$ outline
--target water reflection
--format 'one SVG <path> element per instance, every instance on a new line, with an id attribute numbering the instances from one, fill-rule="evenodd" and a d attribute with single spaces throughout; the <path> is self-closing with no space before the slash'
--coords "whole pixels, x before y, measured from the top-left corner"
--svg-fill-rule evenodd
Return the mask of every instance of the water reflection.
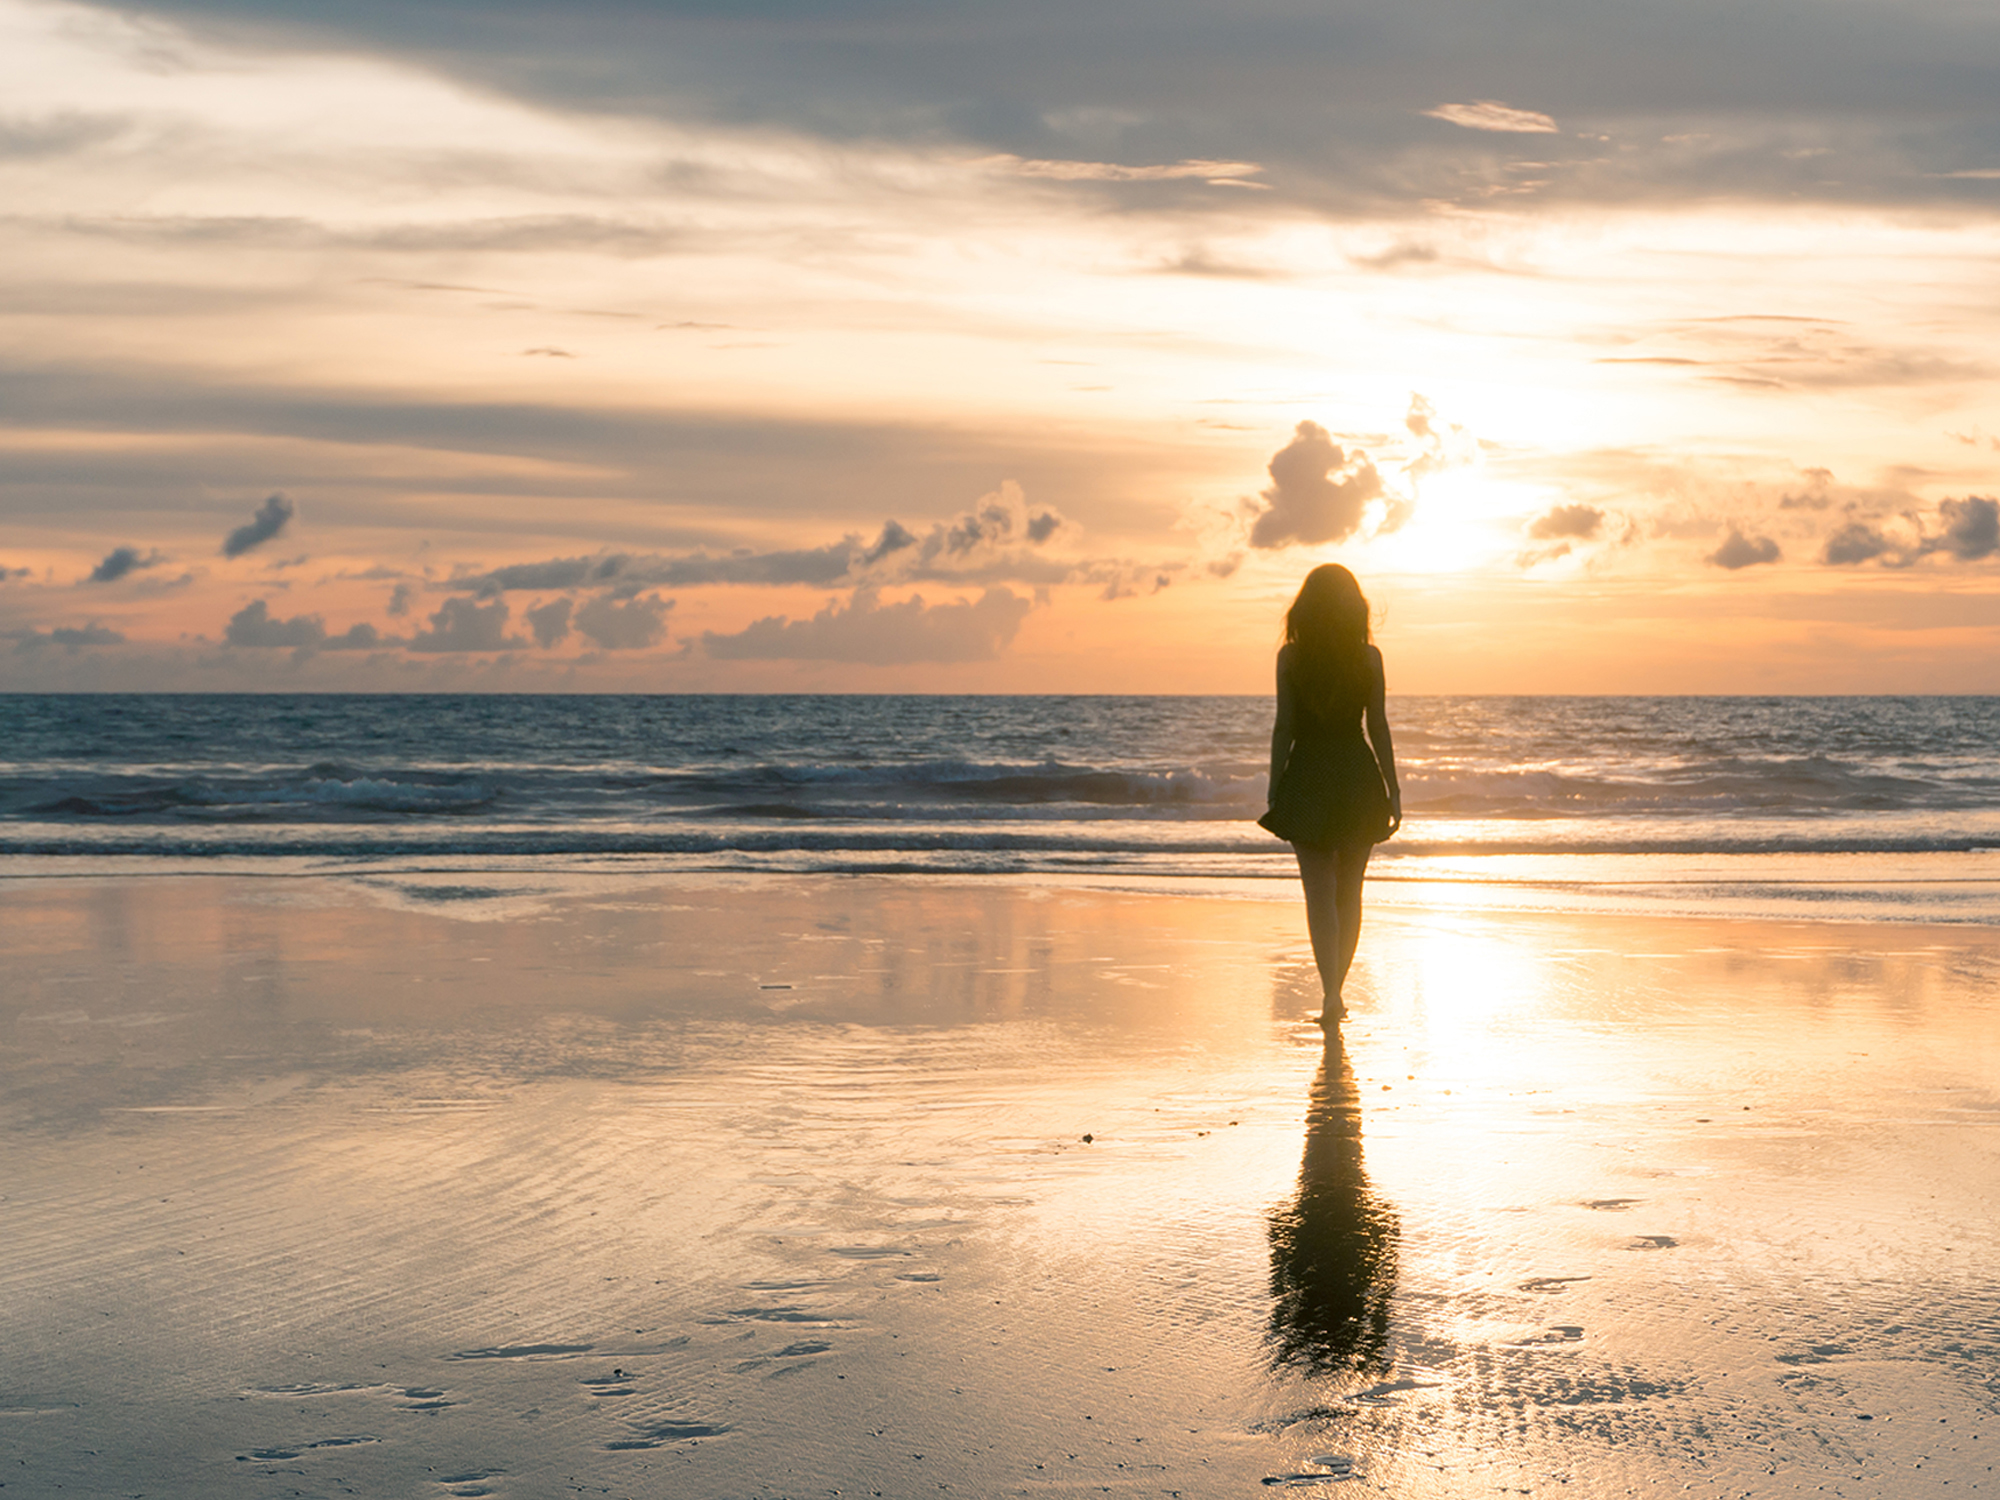
<path id="1" fill-rule="evenodd" d="M 1297 1195 L 1270 1214 L 1273 1307 L 1267 1339 L 1274 1364 L 1291 1365 L 1313 1374 L 1340 1372 L 1370 1373 L 1387 1369 L 1390 1303 L 1395 1285 L 1400 1224 L 1392 1208 L 1369 1186 L 1363 1163 L 1358 1091 L 1340 1038 L 1330 1035 L 1321 1066 L 1312 1084 Z"/>

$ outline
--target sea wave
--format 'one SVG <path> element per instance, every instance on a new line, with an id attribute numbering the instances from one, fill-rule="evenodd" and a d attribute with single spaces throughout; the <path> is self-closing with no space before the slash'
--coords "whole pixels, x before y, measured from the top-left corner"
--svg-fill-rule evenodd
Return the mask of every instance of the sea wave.
<path id="1" fill-rule="evenodd" d="M 700 861 L 773 860 L 824 869 L 872 868 L 898 856 L 1017 868 L 1174 859 L 1258 864 L 1286 852 L 1251 823 L 1264 807 L 1270 704 L 1253 698 L 942 698 L 0 697 L 0 853 L 374 857 L 626 855 Z M 1382 853 L 1947 852 L 2000 846 L 2000 699 L 1443 699 L 1393 699 L 1408 826 Z"/>

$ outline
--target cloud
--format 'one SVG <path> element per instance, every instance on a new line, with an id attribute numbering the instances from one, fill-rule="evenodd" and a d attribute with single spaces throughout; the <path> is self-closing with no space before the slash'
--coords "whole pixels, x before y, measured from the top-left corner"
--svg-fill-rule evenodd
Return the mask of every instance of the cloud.
<path id="1" fill-rule="evenodd" d="M 123 633 L 93 621 L 84 627 L 56 627 L 45 633 L 30 630 L 17 635 L 17 651 L 30 652 L 53 646 L 62 647 L 73 654 L 81 648 L 119 644 L 127 640 Z"/>
<path id="2" fill-rule="evenodd" d="M 1783 494 L 1778 503 L 1780 509 L 1822 511 L 1828 509 L 1832 503 L 1831 489 L 1834 477 L 1832 471 L 1822 466 L 1802 470 L 1807 483 L 1802 490 Z"/>
<path id="3" fill-rule="evenodd" d="M 320 615 L 302 615 L 287 619 L 271 617 L 266 600 L 258 599 L 244 606 L 228 621 L 224 637 L 226 645 L 250 649 L 293 649 L 307 655 L 317 651 L 368 650 L 400 643 L 382 636 L 371 623 L 359 622 L 340 635 L 329 635 Z"/>
<path id="4" fill-rule="evenodd" d="M 1850 566 L 1895 553 L 1899 550 L 1889 538 L 1866 522 L 1854 521 L 1842 526 L 1828 537 L 1822 549 L 1821 559 L 1825 563 L 1838 566 Z"/>
<path id="5" fill-rule="evenodd" d="M 1906 512 L 1901 520 L 1916 533 L 1914 540 L 1898 541 L 1866 520 L 1852 519 L 1828 536 L 1821 551 L 1822 562 L 1837 566 L 1851 566 L 1873 561 L 1895 568 L 1909 567 L 1921 558 L 1941 553 L 1961 562 L 1980 561 L 2000 551 L 2000 503 L 1985 496 L 1944 499 L 1938 506 L 1937 519 L 1943 529 L 1931 533 L 1918 514 Z"/>
<path id="6" fill-rule="evenodd" d="M 224 638 L 228 645 L 255 649 L 290 648 L 316 649 L 326 638 L 324 623 L 319 616 L 301 616 L 282 620 L 271 617 L 266 600 L 258 599 L 244 606 L 228 622 Z"/>
<path id="7" fill-rule="evenodd" d="M 353 3 L 332 7 L 295 0 L 150 0 L 143 53 L 196 48 L 172 23 L 283 52 L 381 56 L 400 72 L 436 71 L 488 98 L 508 97 L 562 114 L 738 132 L 756 145 L 732 171 L 711 160 L 666 161 L 660 174 L 710 194 L 770 192 L 778 172 L 756 170 L 770 142 L 803 139 L 846 170 L 873 152 L 932 155 L 959 172 L 1006 171 L 1099 186 L 1186 187 L 1212 200 L 1255 164 L 1280 195 L 1347 216 L 1480 196 L 1491 183 L 1469 165 L 1466 139 L 1438 139 L 1441 119 L 1485 145 L 1531 140 L 1554 162 L 1548 191 L 1586 200 L 1763 195 L 1767 200 L 1990 202 L 1994 158 L 1987 106 L 1997 27 L 1990 7 L 1953 0 L 1845 0 L 1841 24 L 1802 31 L 1800 6 L 1605 5 L 1602 0 L 1413 0 L 1397 6 L 1305 7 L 1292 0 L 1099 0 L 1083 5 L 1021 0 L 997 23 L 987 7 L 856 0 L 801 8 L 797 0 L 596 0 L 580 6 Z M 437 227 L 405 227 L 399 243 L 437 248 Z M 455 173 L 476 171 L 472 151 L 451 154 Z M 1716 47 L 1716 17 L 1727 13 L 1729 46 Z M 1556 122 L 1581 118 L 1587 129 L 1562 134 Z"/>
<path id="8" fill-rule="evenodd" d="M 1155 182 L 1198 178 L 1212 184 L 1242 187 L 1262 186 L 1240 180 L 1260 174 L 1264 168 L 1255 162 L 1189 159 L 1169 164 L 1134 166 L 1099 161 L 1023 159 L 1013 155 L 997 155 L 979 160 L 973 164 L 1021 176 L 1071 181 L 1115 182 Z"/>
<path id="9" fill-rule="evenodd" d="M 153 567 L 164 561 L 166 556 L 156 550 L 144 555 L 132 546 L 119 546 L 103 558 L 83 581 L 87 583 L 108 583 L 117 581 L 136 571 Z"/>
<path id="10" fill-rule="evenodd" d="M 251 521 L 231 531 L 222 545 L 222 554 L 228 558 L 235 558 L 279 535 L 295 514 L 294 504 L 282 494 L 274 493 L 263 502 Z"/>
<path id="11" fill-rule="evenodd" d="M 1415 489 L 1425 476 L 1476 463 L 1479 457 L 1478 443 L 1462 425 L 1440 421 L 1434 405 L 1425 397 L 1413 391 L 1405 417 L 1405 428 L 1420 444 L 1418 453 L 1404 468 L 1411 485 L 1411 498 L 1388 497 L 1385 516 L 1377 529 L 1379 535 L 1393 532 L 1408 520 L 1415 508 Z"/>
<path id="12" fill-rule="evenodd" d="M 587 602 L 575 615 L 575 627 L 601 648 L 608 650 L 642 649 L 658 643 L 666 634 L 664 620 L 672 605 L 672 600 L 662 600 L 656 595 L 648 595 L 617 603 L 609 596 L 600 596 Z"/>
<path id="13" fill-rule="evenodd" d="M 430 653 L 449 652 L 485 652 L 523 649 L 527 643 L 524 639 L 505 635 L 510 609 L 503 599 L 482 606 L 469 598 L 447 599 L 430 618 L 430 629 L 413 636 L 406 644 L 411 651 Z"/>
<path id="14" fill-rule="evenodd" d="M 573 600 L 564 597 L 524 611 L 523 618 L 527 621 L 537 645 L 545 649 L 558 645 L 570 634 Z"/>
<path id="15" fill-rule="evenodd" d="M 1926 538 L 1921 548 L 1925 552 L 1944 551 L 1960 561 L 1974 561 L 1993 555 L 2000 547 L 2000 503 L 1990 498 L 1972 496 L 1962 499 L 1945 499 L 1938 509 L 1945 528 L 1939 536 Z"/>
<path id="16" fill-rule="evenodd" d="M 346 650 L 373 650 L 385 645 L 398 644 L 391 638 L 383 637 L 371 623 L 357 622 L 341 635 L 329 637 L 324 644 L 324 649 L 335 651 Z"/>
<path id="17" fill-rule="evenodd" d="M 0 117 L 0 160 L 17 161 L 70 155 L 123 135 L 137 123 L 134 117 L 123 114 L 67 110 L 43 115 Z"/>
<path id="18" fill-rule="evenodd" d="M 1313 544 L 1343 540 L 1359 531 L 1367 503 L 1384 497 L 1385 489 L 1376 468 L 1359 449 L 1350 456 L 1316 422 L 1300 421 L 1292 440 L 1268 462 L 1272 486 L 1261 493 L 1267 507 L 1254 521 L 1249 544 L 1262 550 L 1295 543 Z"/>
<path id="19" fill-rule="evenodd" d="M 1528 527 L 1529 537 L 1539 540 L 1569 538 L 1588 540 L 1598 536 L 1605 520 L 1605 512 L 1595 507 L 1580 503 L 1555 507 L 1533 520 Z"/>
<path id="20" fill-rule="evenodd" d="M 1746 538 L 1740 529 L 1732 527 L 1726 540 L 1716 551 L 1705 556 L 1704 561 L 1711 565 L 1734 571 L 1756 565 L 1776 563 L 1782 555 L 1778 543 L 1770 537 Z"/>
<path id="21" fill-rule="evenodd" d="M 1554 120 L 1546 114 L 1514 107 L 1497 101 L 1481 100 L 1466 104 L 1444 104 L 1422 111 L 1424 115 L 1475 130 L 1506 133 L 1557 133 L 1559 128 Z"/>
<path id="22" fill-rule="evenodd" d="M 542 592 L 614 587 L 633 594 L 643 589 L 738 585 L 836 587 L 862 583 L 910 582 L 1054 584 L 1069 578 L 1072 566 L 1035 553 L 1071 525 L 1055 509 L 1029 506 L 1019 485 L 1007 480 L 970 510 L 919 535 L 893 518 L 885 521 L 873 543 L 853 534 L 819 547 L 758 552 L 747 549 L 726 553 L 639 554 L 612 552 L 509 565 L 452 579 L 448 587 L 489 599 L 513 591 Z"/>
<path id="23" fill-rule="evenodd" d="M 848 602 L 832 601 L 807 621 L 769 615 L 734 634 L 704 633 L 703 648 L 710 657 L 726 660 L 815 660 L 889 665 L 922 662 L 964 662 L 988 660 L 998 656 L 1012 641 L 1033 604 L 1005 587 L 988 588 L 978 600 L 927 605 L 920 595 L 894 604 L 883 604 L 874 588 L 857 588 Z"/>
<path id="24" fill-rule="evenodd" d="M 405 580 L 397 583 L 386 605 L 387 612 L 390 616 L 400 618 L 408 613 L 414 600 L 415 589 L 412 583 Z"/>

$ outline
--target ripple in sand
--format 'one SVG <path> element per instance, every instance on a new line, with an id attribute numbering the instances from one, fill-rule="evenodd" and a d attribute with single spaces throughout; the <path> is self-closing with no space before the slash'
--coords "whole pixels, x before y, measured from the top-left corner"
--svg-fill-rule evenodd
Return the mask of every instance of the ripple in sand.
<path id="1" fill-rule="evenodd" d="M 376 1444 L 383 1440 L 372 1436 L 341 1436 L 291 1446 L 254 1449 L 248 1453 L 236 1455 L 236 1462 L 270 1462 L 294 1460 L 318 1451 Z"/>
<path id="2" fill-rule="evenodd" d="M 1407 1377 L 1396 1381 L 1384 1382 L 1350 1394 L 1343 1398 L 1347 1403 L 1366 1406 L 1398 1405 L 1398 1397 L 1407 1392 L 1439 1388 L 1442 1382 L 1427 1382 Z"/>
<path id="3" fill-rule="evenodd" d="M 300 1396 L 318 1396 L 371 1391 L 383 1389 L 380 1384 L 303 1382 L 280 1385 L 252 1387 L 245 1390 L 244 1395 L 255 1397 L 290 1398 Z"/>
<path id="4" fill-rule="evenodd" d="M 836 1319 L 796 1306 L 733 1309 L 718 1316 L 702 1319 L 704 1323 L 710 1324 L 740 1321 L 811 1324 L 826 1325 L 836 1323 Z"/>
<path id="5" fill-rule="evenodd" d="M 450 1353 L 441 1357 L 454 1361 L 567 1359 L 588 1352 L 595 1346 L 588 1344 L 551 1344 L 530 1345 L 481 1348 Z"/>
<path id="6" fill-rule="evenodd" d="M 1584 1331 L 1580 1325 L 1552 1325 L 1545 1332 L 1511 1341 L 1504 1347 L 1517 1348 L 1542 1348 L 1581 1343 Z"/>
<path id="7" fill-rule="evenodd" d="M 693 1422 L 680 1422 L 671 1421 L 647 1425 L 635 1437 L 610 1441 L 606 1444 L 607 1450 L 616 1451 L 654 1449 L 681 1443 L 710 1439 L 725 1435 L 731 1430 L 727 1425 Z"/>

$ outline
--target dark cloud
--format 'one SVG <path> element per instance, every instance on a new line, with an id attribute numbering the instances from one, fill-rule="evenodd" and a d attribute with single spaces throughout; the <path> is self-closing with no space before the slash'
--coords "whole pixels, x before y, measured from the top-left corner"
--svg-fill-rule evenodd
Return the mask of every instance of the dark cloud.
<path id="1" fill-rule="evenodd" d="M 221 553 L 228 558 L 235 558 L 279 535 L 295 514 L 294 504 L 283 495 L 275 493 L 267 497 L 249 522 L 232 530 L 223 542 Z"/>
<path id="2" fill-rule="evenodd" d="M 156 0 L 147 8 L 274 47 L 380 52 L 493 89 L 570 109 L 803 132 L 842 142 L 908 142 L 1034 168 L 1038 187 L 1136 205 L 1195 204 L 1228 215 L 1250 195 L 1209 185 L 1218 167 L 1259 165 L 1274 194 L 1349 214 L 1403 208 L 1422 200 L 1485 201 L 1526 149 L 1536 156 L 1543 197 L 1797 197 L 1805 201 L 1991 201 L 1990 107 L 2000 22 L 1992 7 L 1951 0 L 1845 0 L 1833 22 L 1821 0 L 1677 0 L 1673 5 L 1605 4 L 1600 0 L 1411 0 L 1393 7 L 1353 0 L 1306 6 L 1298 0 L 1017 0 L 1001 9 L 964 0 L 586 0 L 556 9 L 522 0 L 354 0 L 335 8 L 299 0 Z"/>
<path id="3" fill-rule="evenodd" d="M 166 560 L 164 555 L 156 550 L 146 554 L 131 546 L 120 546 L 105 556 L 83 581 L 89 583 L 108 583 L 117 581 L 136 571 L 153 567 Z"/>
<path id="4" fill-rule="evenodd" d="M 27 631 L 17 635 L 17 651 L 30 652 L 50 647 L 61 647 L 72 653 L 87 647 L 114 645 L 126 641 L 123 633 L 93 621 L 84 627 L 56 627 L 46 632 Z"/>
<path id="5" fill-rule="evenodd" d="M 702 552 L 680 555 L 609 553 L 511 565 L 451 581 L 450 587 L 488 598 L 512 591 L 544 591 L 620 584 L 637 588 L 737 584 L 833 586 L 845 581 L 864 552 L 857 538 L 849 537 L 827 547 L 759 553 L 747 551 L 718 555 Z"/>
<path id="6" fill-rule="evenodd" d="M 1252 525 L 1250 545 L 1266 550 L 1296 543 L 1312 544 L 1345 540 L 1360 529 L 1366 504 L 1384 497 L 1385 490 L 1377 470 L 1361 450 L 1348 454 L 1318 423 L 1299 422 L 1292 441 L 1271 458 L 1268 469 L 1273 485 L 1261 493 L 1266 507 Z"/>
<path id="7" fill-rule="evenodd" d="M 324 649 L 335 651 L 348 650 L 373 650 L 383 646 L 398 644 L 393 638 L 383 637 L 371 623 L 357 622 L 339 636 L 330 636 L 325 643 Z"/>
<path id="8" fill-rule="evenodd" d="M 532 631 L 536 644 L 545 649 L 558 645 L 570 634 L 573 601 L 565 597 L 525 610 L 523 616 Z"/>
<path id="9" fill-rule="evenodd" d="M 1777 562 L 1782 554 L 1778 543 L 1770 537 L 1746 538 L 1738 528 L 1732 528 L 1726 540 L 1716 551 L 1705 556 L 1704 561 L 1709 564 L 1733 571 L 1757 565 Z"/>
<path id="10" fill-rule="evenodd" d="M 393 617 L 400 618 L 408 613 L 414 600 L 415 588 L 411 582 L 404 580 L 397 583 L 391 594 L 386 606 L 387 613 Z"/>
<path id="11" fill-rule="evenodd" d="M 1842 526 L 1826 539 L 1821 556 L 1823 562 L 1838 566 L 1854 565 L 1892 554 L 1899 550 L 1889 538 L 1866 522 L 1854 521 Z"/>
<path id="12" fill-rule="evenodd" d="M 528 644 L 524 639 L 505 634 L 510 610 L 504 599 L 482 605 L 464 597 L 445 600 L 439 610 L 430 617 L 430 628 L 407 641 L 408 649 L 418 652 L 486 652 L 522 649 Z"/>
<path id="13" fill-rule="evenodd" d="M 1827 537 L 1821 559 L 1831 565 L 1848 566 L 1874 561 L 1890 567 L 1909 567 L 1923 557 L 1942 554 L 1963 562 L 1980 561 L 2000 551 L 2000 503 L 1988 497 L 1969 496 L 1941 501 L 1936 512 L 1940 530 L 1930 531 L 1919 514 L 1907 511 L 1902 518 L 1905 525 L 1917 533 L 1914 540 L 1897 541 L 1866 520 L 1852 519 Z"/>
<path id="14" fill-rule="evenodd" d="M 1054 509 L 1030 510 L 1018 486 L 1008 482 L 971 510 L 920 535 L 890 518 L 872 543 L 855 534 L 820 547 L 759 552 L 746 549 L 723 553 L 700 550 L 677 555 L 612 552 L 509 565 L 452 579 L 448 586 L 486 599 L 517 591 L 562 591 L 608 587 L 630 596 L 645 589 L 737 585 L 839 587 L 869 582 L 1021 583 L 1047 585 L 1068 580 L 1072 566 L 1034 552 L 1067 524 Z"/>
<path id="15" fill-rule="evenodd" d="M 1532 521 L 1528 529 L 1529 537 L 1539 540 L 1570 538 L 1588 541 L 1599 534 L 1605 520 L 1605 512 L 1595 507 L 1580 503 L 1555 507 Z"/>
<path id="16" fill-rule="evenodd" d="M 271 617 L 266 600 L 258 599 L 244 606 L 228 622 L 224 638 L 228 645 L 255 649 L 276 648 L 317 649 L 327 636 L 323 621 L 319 616 L 300 616 L 289 619 Z"/>
<path id="17" fill-rule="evenodd" d="M 112 140 L 127 132 L 135 122 L 130 116 L 69 110 L 41 115 L 0 117 L 0 160 L 17 161 L 69 155 Z"/>
<path id="18" fill-rule="evenodd" d="M 1148 444 L 1078 449 L 1029 440 L 1014 431 L 670 410 L 636 412 L 548 403 L 427 400 L 340 388 L 216 382 L 185 366 L 8 362 L 0 357 L 0 407 L 11 424 L 86 433 L 202 437 L 200 446 L 166 442 L 135 455 L 82 444 L 50 460 L 10 457 L 8 478 L 44 471 L 49 489 L 38 510 L 70 521 L 81 504 L 123 515 L 137 492 L 155 497 L 156 507 L 178 511 L 196 503 L 222 472 L 235 483 L 259 482 L 271 475 L 264 449 L 215 439 L 241 437 L 353 446 L 357 452 L 401 447 L 445 453 L 460 467 L 471 454 L 494 462 L 486 473 L 442 481 L 432 466 L 385 477 L 384 495 L 363 500 L 350 488 L 338 500 L 344 521 L 363 503 L 382 524 L 409 524 L 399 493 L 410 490 L 596 499 L 611 469 L 626 492 L 648 494 L 689 514 L 739 511 L 768 519 L 880 516 L 883 495 L 978 495 L 997 473 L 1012 473 L 1030 493 L 1103 495 L 1103 464 L 1117 463 L 1135 494 L 1170 481 L 1181 456 Z M 326 479 L 317 455 L 298 453 L 286 482 L 319 484 Z M 510 460 L 523 457 L 589 471 L 524 476 Z M 690 548 L 725 534 L 703 525 L 671 541 Z M 572 516 L 579 528 L 595 524 L 591 506 L 579 505 Z M 10 514 L 19 517 L 21 501 L 10 495 Z"/>
<path id="19" fill-rule="evenodd" d="M 646 594 L 620 603 L 607 596 L 600 596 L 585 603 L 575 614 L 575 627 L 603 650 L 641 649 L 657 644 L 666 635 L 665 618 L 672 606 L 672 601 Z"/>
<path id="20" fill-rule="evenodd" d="M 230 619 L 225 630 L 225 644 L 248 649 L 291 649 L 307 655 L 319 651 L 368 650 L 401 643 L 381 635 L 373 625 L 361 621 L 339 635 L 329 635 L 320 615 L 303 615 L 284 620 L 271 616 L 266 600 L 258 599 L 243 607 Z"/>
<path id="21" fill-rule="evenodd" d="M 2000 503 L 1990 498 L 1972 496 L 1962 499 L 1945 499 L 1938 508 L 1945 528 L 1940 535 L 1926 538 L 1923 547 L 1924 552 L 1942 551 L 1961 561 L 1974 561 L 1993 555 L 2000 547 Z"/>
<path id="22" fill-rule="evenodd" d="M 873 566 L 892 554 L 918 544 L 918 538 L 893 518 L 885 522 L 878 539 L 861 558 L 861 564 L 864 568 Z"/>
<path id="23" fill-rule="evenodd" d="M 297 217 L 122 214 L 102 217 L 68 216 L 58 226 L 65 233 L 128 244 L 216 246 L 302 250 L 331 249 L 398 252 L 471 252 L 522 253 L 580 251 L 639 258 L 720 245 L 714 236 L 697 238 L 684 231 L 637 220 L 585 215 L 546 215 L 418 222 L 357 230 Z M 560 349 L 537 348 L 520 352 L 575 357 Z"/>
<path id="24" fill-rule="evenodd" d="M 704 633 L 703 646 L 709 656 L 727 660 L 802 660 L 852 662 L 880 665 L 989 660 L 999 655 L 1011 642 L 1032 607 L 1031 601 L 1001 587 L 988 589 L 978 600 L 927 605 L 919 595 L 895 604 L 882 604 L 874 588 L 857 588 L 848 602 L 832 601 L 807 621 L 769 616 L 734 634 Z"/>

